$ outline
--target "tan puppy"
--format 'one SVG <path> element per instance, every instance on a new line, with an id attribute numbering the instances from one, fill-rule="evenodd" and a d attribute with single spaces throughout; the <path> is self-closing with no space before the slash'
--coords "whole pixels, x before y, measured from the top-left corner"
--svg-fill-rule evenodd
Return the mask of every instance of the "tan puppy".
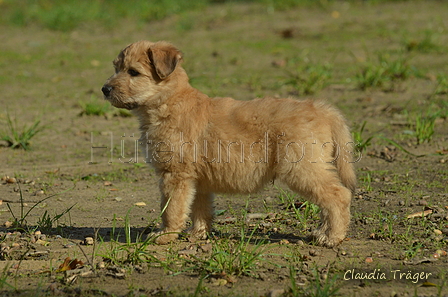
<path id="1" fill-rule="evenodd" d="M 114 61 L 115 73 L 102 88 L 105 97 L 114 107 L 130 109 L 138 116 L 142 135 L 141 140 L 148 162 L 152 164 L 161 178 L 160 185 L 163 228 L 155 239 L 157 243 L 164 244 L 176 239 L 185 226 L 189 214 L 193 224 L 190 231 L 193 236 L 203 238 L 210 231 L 213 217 L 213 193 L 251 193 L 260 189 L 267 183 L 276 179 L 281 180 L 293 190 L 321 208 L 321 225 L 311 236 L 319 244 L 331 247 L 340 243 L 345 237 L 350 218 L 350 205 L 352 193 L 355 188 L 356 178 L 352 162 L 352 139 L 343 117 L 335 108 L 320 102 L 267 98 L 248 101 L 237 101 L 230 98 L 211 98 L 190 86 L 188 76 L 181 66 L 182 54 L 177 48 L 166 42 L 139 41 L 126 47 Z"/>

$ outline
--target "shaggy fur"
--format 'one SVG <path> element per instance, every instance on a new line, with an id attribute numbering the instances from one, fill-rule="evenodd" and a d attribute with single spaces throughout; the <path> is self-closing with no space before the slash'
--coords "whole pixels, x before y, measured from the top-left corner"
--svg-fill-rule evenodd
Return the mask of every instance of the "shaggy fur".
<path id="1" fill-rule="evenodd" d="M 356 181 L 352 158 L 352 139 L 343 116 L 334 108 L 322 102 L 270 98 L 239 101 L 228 98 L 211 98 L 189 85 L 187 74 L 181 66 L 182 52 L 167 42 L 140 41 L 127 46 L 114 61 L 115 73 L 102 88 L 105 97 L 114 107 L 130 109 L 139 117 L 142 146 L 147 158 L 160 176 L 161 203 L 163 227 L 156 238 L 156 243 L 165 244 L 175 239 L 184 228 L 189 214 L 192 220 L 191 235 L 202 239 L 210 231 L 213 218 L 213 193 L 251 193 L 260 189 L 267 183 L 276 179 L 282 181 L 293 190 L 321 208 L 321 225 L 312 234 L 313 239 L 319 244 L 331 247 L 339 244 L 345 237 L 350 218 L 350 204 Z"/>

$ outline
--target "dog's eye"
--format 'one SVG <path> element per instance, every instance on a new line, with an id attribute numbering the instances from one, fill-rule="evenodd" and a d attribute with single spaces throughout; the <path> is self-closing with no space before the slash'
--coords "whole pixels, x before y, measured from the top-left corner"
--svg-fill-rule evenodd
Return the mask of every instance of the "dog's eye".
<path id="1" fill-rule="evenodd" d="M 137 71 L 133 69 L 129 69 L 128 71 L 129 75 L 134 76 L 138 76 L 140 73 Z"/>

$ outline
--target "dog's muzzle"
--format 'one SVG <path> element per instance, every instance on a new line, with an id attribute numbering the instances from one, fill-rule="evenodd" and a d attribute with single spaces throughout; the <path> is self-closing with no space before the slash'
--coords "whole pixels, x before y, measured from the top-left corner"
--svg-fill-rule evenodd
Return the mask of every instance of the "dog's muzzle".
<path id="1" fill-rule="evenodd" d="M 108 97 L 113 89 L 112 87 L 108 85 L 104 85 L 101 90 L 102 90 L 103 94 L 107 97 Z"/>

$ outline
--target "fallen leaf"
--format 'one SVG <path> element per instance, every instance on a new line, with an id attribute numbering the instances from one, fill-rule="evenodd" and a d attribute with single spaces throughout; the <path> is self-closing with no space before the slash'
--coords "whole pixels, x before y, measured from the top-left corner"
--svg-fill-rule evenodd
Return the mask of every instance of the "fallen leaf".
<path id="1" fill-rule="evenodd" d="M 418 212 L 411 214 L 407 216 L 408 219 L 418 217 L 424 217 L 432 213 L 433 211 L 432 209 L 428 209 L 421 212 Z"/>
<path id="2" fill-rule="evenodd" d="M 77 259 L 71 260 L 70 256 L 69 258 L 68 256 L 64 261 L 59 267 L 56 271 L 57 272 L 63 272 L 68 270 L 72 270 L 77 268 L 81 266 L 83 266 L 83 262 Z"/>
<path id="3" fill-rule="evenodd" d="M 437 285 L 433 283 L 427 281 L 421 284 L 423 285 L 420 286 L 425 287 L 437 287 Z"/>

